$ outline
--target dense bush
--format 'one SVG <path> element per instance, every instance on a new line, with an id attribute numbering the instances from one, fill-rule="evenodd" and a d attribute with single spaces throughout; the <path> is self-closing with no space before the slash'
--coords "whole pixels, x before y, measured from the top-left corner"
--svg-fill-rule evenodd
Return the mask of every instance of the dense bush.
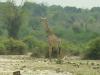
<path id="1" fill-rule="evenodd" d="M 0 41 L 0 54 L 24 54 L 26 52 L 27 46 L 25 43 L 20 40 L 16 40 L 11 38 L 9 39 L 0 39 L 1 43 Z"/>
<path id="2" fill-rule="evenodd" d="M 48 49 L 46 44 L 42 41 L 39 42 L 38 41 L 36 47 L 33 48 L 32 53 L 32 57 L 45 57 L 47 54 Z"/>
<path id="3" fill-rule="evenodd" d="M 6 54 L 6 52 L 5 45 L 2 43 L 0 43 L 0 55 Z"/>
<path id="4" fill-rule="evenodd" d="M 89 42 L 87 49 L 86 49 L 84 58 L 89 59 L 100 59 L 100 37 L 98 38 L 97 38 Z"/>
<path id="5" fill-rule="evenodd" d="M 27 44 L 28 48 L 32 53 L 32 57 L 41 57 L 46 55 L 46 51 L 48 50 L 47 47 L 47 43 L 41 40 L 39 40 L 36 38 L 32 36 L 28 36 L 24 38 L 23 41 L 23 42 Z"/>
<path id="6" fill-rule="evenodd" d="M 78 44 L 73 42 L 66 41 L 68 42 L 63 41 L 62 46 L 62 48 L 64 52 L 66 55 L 70 55 L 79 56 L 83 50 L 82 48 L 82 44 Z"/>
<path id="7" fill-rule="evenodd" d="M 8 50 L 8 54 L 24 54 L 26 52 L 27 46 L 25 43 L 20 40 L 15 40 L 11 38 L 9 40 L 5 42 L 6 50 Z"/>
<path id="8" fill-rule="evenodd" d="M 35 46 L 36 42 L 36 38 L 33 38 L 32 36 L 28 36 L 24 38 L 23 41 L 23 42 L 27 44 L 29 50 L 33 49 Z"/>

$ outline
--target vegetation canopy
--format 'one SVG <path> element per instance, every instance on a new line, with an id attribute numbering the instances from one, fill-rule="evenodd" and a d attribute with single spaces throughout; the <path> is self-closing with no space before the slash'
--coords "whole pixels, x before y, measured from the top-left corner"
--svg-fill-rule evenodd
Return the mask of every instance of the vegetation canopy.
<path id="1" fill-rule="evenodd" d="M 0 54 L 23 54 L 27 52 L 32 52 L 33 54 L 33 56 L 41 57 L 46 56 L 48 55 L 47 48 L 48 50 L 48 45 L 47 36 L 48 36 L 45 31 L 42 24 L 41 25 L 40 19 L 41 17 L 45 17 L 46 16 L 48 18 L 49 26 L 52 29 L 53 33 L 62 39 L 62 45 L 61 47 L 66 55 L 83 55 L 83 51 L 85 55 L 86 53 L 86 58 L 91 59 L 100 59 L 100 40 L 97 39 L 95 38 L 100 37 L 100 7 L 94 7 L 90 9 L 85 9 L 73 7 L 67 7 L 69 6 L 63 7 L 57 5 L 47 6 L 43 4 L 38 4 L 29 2 L 25 2 L 22 6 L 17 6 L 12 2 L 6 1 L 8 2 L 0 2 Z M 90 41 L 92 42 L 88 45 L 86 44 Z M 87 46 L 89 47 L 88 49 L 86 48 Z M 96 39 L 93 41 L 91 40 Z"/>

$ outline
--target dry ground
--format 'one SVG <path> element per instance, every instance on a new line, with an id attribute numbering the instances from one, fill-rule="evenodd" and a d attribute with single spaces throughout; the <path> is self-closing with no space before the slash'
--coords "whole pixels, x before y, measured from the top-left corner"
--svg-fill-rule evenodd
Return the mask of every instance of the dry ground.
<path id="1" fill-rule="evenodd" d="M 19 71 L 21 71 L 21 75 L 100 75 L 100 60 L 85 60 L 73 59 L 69 59 L 69 57 L 64 59 L 63 58 L 63 63 L 61 64 L 57 64 L 56 61 L 57 61 L 56 59 L 52 59 L 52 63 L 51 61 L 50 63 L 48 59 L 38 58 L 31 58 L 24 55 L 18 55 L 20 56 L 16 55 L 3 55 L 1 56 L 0 57 L 0 75 L 12 75 L 12 72 L 17 71 L 21 70 Z"/>

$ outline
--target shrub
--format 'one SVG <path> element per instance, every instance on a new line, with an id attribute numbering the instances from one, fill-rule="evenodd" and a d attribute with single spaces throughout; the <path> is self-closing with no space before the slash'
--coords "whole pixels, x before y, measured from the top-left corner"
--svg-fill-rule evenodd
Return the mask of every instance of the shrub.
<path id="1" fill-rule="evenodd" d="M 32 37 L 32 36 L 28 36 L 24 38 L 23 41 L 23 42 L 27 44 L 29 50 L 33 49 L 35 46 L 36 40 L 37 39 Z"/>
<path id="2" fill-rule="evenodd" d="M 32 57 L 45 57 L 48 50 L 47 48 L 47 44 L 45 42 L 41 41 L 37 41 L 35 44 L 35 46 L 32 51 Z M 33 45 L 34 45 L 34 44 L 33 43 Z"/>
<path id="3" fill-rule="evenodd" d="M 0 55 L 6 54 L 6 49 L 3 43 L 0 43 Z"/>
<path id="4" fill-rule="evenodd" d="M 63 49 L 65 54 L 68 55 L 70 55 L 79 56 L 82 50 L 83 49 L 79 46 L 82 44 L 72 43 L 74 42 L 67 42 L 69 41 L 65 42 L 63 41 L 62 45 L 62 49 Z"/>
<path id="5" fill-rule="evenodd" d="M 8 54 L 24 54 L 27 48 L 27 45 L 23 42 L 21 40 L 17 40 L 10 38 L 9 40 L 5 42 L 6 49 L 8 52 Z"/>
<path id="6" fill-rule="evenodd" d="M 28 36 L 24 38 L 23 41 L 25 43 L 28 45 L 28 49 L 32 52 L 32 57 L 40 57 L 45 56 L 47 48 L 47 46 L 46 42 L 42 41 L 43 40 L 38 40 L 38 39 L 32 36 Z"/>
<path id="7" fill-rule="evenodd" d="M 78 26 L 73 26 L 72 29 L 74 32 L 79 33 L 82 31 Z"/>
<path id="8" fill-rule="evenodd" d="M 38 57 L 37 58 L 41 57 L 42 53 L 40 48 L 39 50 L 39 47 L 38 47 L 34 48 L 34 50 L 32 51 L 32 55 L 30 56 L 34 57 Z"/>
<path id="9" fill-rule="evenodd" d="M 97 38 L 89 42 L 88 46 L 86 50 L 84 58 L 89 59 L 100 59 L 100 38 Z"/>
<path id="10" fill-rule="evenodd" d="M 57 59 L 56 62 L 56 64 L 62 64 L 62 60 L 61 59 Z"/>

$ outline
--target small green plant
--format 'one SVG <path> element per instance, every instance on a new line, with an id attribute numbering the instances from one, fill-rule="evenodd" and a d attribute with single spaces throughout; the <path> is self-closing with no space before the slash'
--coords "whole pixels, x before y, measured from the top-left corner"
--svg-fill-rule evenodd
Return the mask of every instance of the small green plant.
<path id="1" fill-rule="evenodd" d="M 56 62 L 56 64 L 62 64 L 62 60 L 61 59 L 57 59 Z"/>

